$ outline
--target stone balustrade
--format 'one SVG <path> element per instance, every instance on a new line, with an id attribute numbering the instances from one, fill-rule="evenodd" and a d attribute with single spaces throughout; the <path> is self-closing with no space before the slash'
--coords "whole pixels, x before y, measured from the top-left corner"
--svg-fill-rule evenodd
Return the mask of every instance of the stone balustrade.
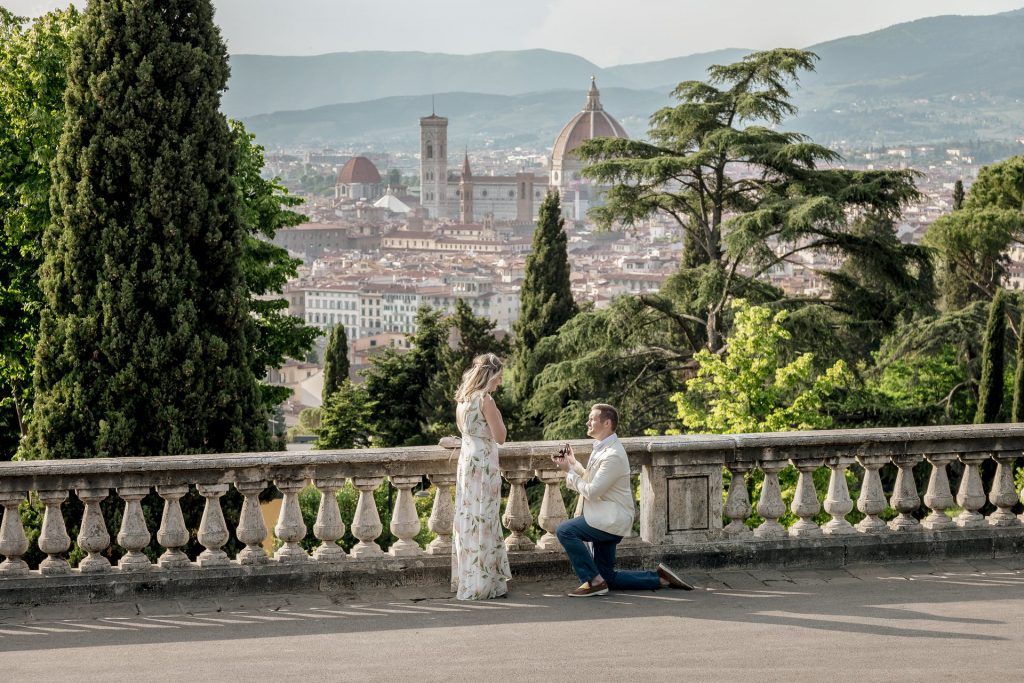
<path id="1" fill-rule="evenodd" d="M 199 580 L 234 567 L 255 575 L 270 569 L 301 572 L 317 566 L 344 573 L 362 564 L 391 561 L 395 572 L 430 562 L 444 568 L 452 546 L 453 491 L 457 453 L 440 447 L 404 448 L 0 463 L 0 556 L 0 585 L 19 579 L 72 582 L 86 576 L 149 576 L 188 572 Z M 643 437 L 622 439 L 639 480 L 639 539 L 632 544 L 649 548 L 724 543 L 755 547 L 766 542 L 791 546 L 857 538 L 876 544 L 893 537 L 916 538 L 984 529 L 1014 536 L 1022 524 L 1012 510 L 1021 493 L 1014 489 L 1013 463 L 1024 451 L 1024 425 L 973 425 L 967 426 L 798 432 L 744 435 Z M 549 461 L 559 442 L 509 443 L 501 449 L 500 464 L 510 492 L 502 517 L 514 566 L 561 551 L 554 530 L 568 515 L 559 489 L 563 476 Z M 18 506 L 31 495 L 44 510 L 37 545 L 46 558 L 34 569 L 22 558 L 30 548 Z M 310 554 L 300 543 L 309 533 L 300 510 L 299 492 L 313 484 L 322 494 L 313 532 L 320 545 Z M 396 490 L 389 530 L 397 539 L 385 552 L 377 542 L 384 530 L 373 492 L 387 479 Z M 422 530 L 412 490 L 425 482 L 437 489 L 427 527 L 436 537 L 424 548 L 415 540 Z M 791 464 L 799 474 L 790 510 L 798 520 L 787 528 L 779 522 L 787 510 L 780 491 L 779 473 Z M 272 483 L 283 495 L 279 518 L 271 531 L 263 521 L 258 498 Z M 193 489 L 205 500 L 199 529 L 187 529 L 179 501 Z M 753 513 L 745 478 L 758 469 L 764 476 L 756 512 L 764 520 L 753 530 L 745 522 Z M 343 519 L 335 495 L 349 481 L 359 493 L 353 519 Z M 158 529 L 148 528 L 140 501 L 154 491 L 163 502 Z M 242 497 L 236 528 L 227 525 L 221 500 L 233 486 Z M 120 528 L 112 539 L 100 503 L 119 500 Z M 536 478 L 544 486 L 538 519 L 532 517 L 525 486 Z M 857 502 L 852 501 L 845 473 L 855 462 L 864 470 Z M 822 507 L 812 479 L 821 467 L 828 469 L 829 489 Z M 990 458 L 996 463 L 992 489 L 986 496 L 978 468 Z M 78 527 L 76 542 L 85 555 L 73 569 L 66 558 L 72 543 L 68 528 Z M 73 491 L 84 509 L 80 519 L 67 520 L 62 511 Z M 955 498 L 950 488 L 948 467 L 961 462 L 963 473 Z M 915 485 L 914 467 L 925 461 L 930 471 L 924 492 Z M 885 467 L 896 473 L 893 491 L 886 501 L 880 473 Z M 144 551 L 155 535 L 163 554 L 153 563 Z M 192 559 L 184 552 L 193 533 L 204 550 Z M 357 542 L 347 554 L 338 543 L 348 529 Z M 263 548 L 270 531 L 281 543 L 271 557 Z M 224 551 L 232 533 L 242 547 L 233 559 Z M 115 567 L 107 557 L 112 542 L 124 549 Z M 845 517 L 856 507 L 864 517 L 854 526 Z M 987 499 L 997 510 L 986 517 L 980 513 Z M 880 517 L 888 507 L 897 513 L 888 523 Z M 588 441 L 574 442 L 577 452 L 587 453 Z M 731 473 L 731 485 L 723 492 L 723 471 Z M 946 513 L 956 505 L 962 510 L 954 519 Z M 819 526 L 822 509 L 831 519 Z M 929 512 L 919 521 L 921 501 Z"/>

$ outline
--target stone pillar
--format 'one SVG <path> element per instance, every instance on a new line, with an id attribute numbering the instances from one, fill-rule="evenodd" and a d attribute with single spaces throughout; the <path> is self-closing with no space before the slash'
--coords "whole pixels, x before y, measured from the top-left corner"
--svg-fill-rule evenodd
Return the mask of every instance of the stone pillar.
<path id="1" fill-rule="evenodd" d="M 38 543 L 38 548 L 49 556 L 40 563 L 39 569 L 42 575 L 65 575 L 70 573 L 70 566 L 67 560 L 60 556 L 70 548 L 71 539 L 66 529 L 66 525 L 61 510 L 61 504 L 68 498 L 68 492 L 63 490 L 37 491 L 38 496 L 45 506 L 45 511 Z"/>
<path id="2" fill-rule="evenodd" d="M 650 453 L 650 464 L 641 465 L 640 484 L 640 539 L 647 544 L 682 544 L 718 540 L 722 535 L 723 497 L 722 464 L 680 464 L 680 455 L 677 451 L 665 450 Z"/>
<path id="3" fill-rule="evenodd" d="M 504 539 L 507 551 L 531 551 L 535 549 L 535 544 L 523 533 L 533 522 L 525 491 L 525 485 L 533 476 L 532 471 L 511 470 L 502 472 L 503 476 L 510 485 L 510 492 L 505 511 L 501 519 L 504 526 L 510 531 L 510 535 Z"/>
<path id="4" fill-rule="evenodd" d="M 426 553 L 432 555 L 451 555 L 453 545 L 452 540 L 454 513 L 454 509 L 452 489 L 456 482 L 456 475 L 447 473 L 429 474 L 428 478 L 435 487 L 435 495 L 427 528 L 437 536 L 427 547 Z"/>
<path id="5" fill-rule="evenodd" d="M 830 475 L 828 491 L 824 504 L 825 511 L 833 518 L 822 527 L 822 532 L 827 535 L 836 535 L 855 534 L 856 530 L 846 519 L 846 515 L 853 510 L 853 502 L 850 496 L 846 478 L 846 472 L 849 464 L 853 463 L 853 458 L 845 456 L 832 456 L 825 459 L 825 464 L 830 468 Z"/>
<path id="6" fill-rule="evenodd" d="M 560 488 L 560 484 L 564 479 L 564 473 L 556 469 L 541 469 L 535 471 L 538 478 L 545 486 L 543 497 L 538 518 L 538 525 L 546 532 L 539 540 L 537 544 L 537 550 L 544 550 L 561 551 L 562 547 L 555 534 L 556 529 L 560 524 L 568 519 L 567 511 L 565 507 Z"/>
<path id="7" fill-rule="evenodd" d="M 119 568 L 124 572 L 143 571 L 148 571 L 152 569 L 152 563 L 142 550 L 151 542 L 151 534 L 148 529 L 141 506 L 141 501 L 150 491 L 150 486 L 118 487 L 117 494 L 126 502 L 117 539 L 118 544 L 127 551 L 118 564 Z"/>
<path id="8" fill-rule="evenodd" d="M 890 502 L 891 507 L 899 513 L 898 517 L 889 522 L 889 527 L 891 531 L 897 532 L 920 531 L 920 523 L 912 514 L 918 510 L 921 503 L 912 469 L 921 459 L 920 455 L 912 454 L 893 456 L 892 461 L 898 468 L 898 472 Z"/>
<path id="9" fill-rule="evenodd" d="M 929 478 L 928 486 L 924 498 L 924 503 L 931 512 L 920 524 L 924 529 L 935 531 L 949 529 L 955 527 L 953 520 L 945 514 L 945 510 L 953 506 L 955 502 L 950 490 L 947 469 L 948 463 L 957 458 L 954 453 L 937 453 L 924 456 L 932 466 Z"/>
<path id="10" fill-rule="evenodd" d="M 25 494 L 21 492 L 6 492 L 0 494 L 0 504 L 3 508 L 3 518 L 0 524 L 0 554 L 4 555 L 5 559 L 0 565 L 0 575 L 8 577 L 29 575 L 29 565 L 20 557 L 28 550 L 29 546 L 20 515 L 19 505 L 25 498 Z"/>
<path id="11" fill-rule="evenodd" d="M 422 555 L 423 551 L 415 540 L 415 536 L 421 531 L 421 523 L 416 509 L 412 492 L 412 488 L 422 482 L 422 475 L 394 475 L 389 478 L 398 491 L 395 501 L 390 526 L 391 533 L 399 539 L 389 548 L 389 554 L 395 557 L 413 557 Z"/>
<path id="12" fill-rule="evenodd" d="M 243 496 L 243 501 L 236 533 L 236 538 L 247 546 L 237 554 L 236 561 L 242 565 L 258 565 L 268 562 L 267 554 L 262 544 L 267 535 L 267 530 L 259 504 L 258 495 L 268 486 L 266 481 L 258 480 L 256 481 L 235 482 L 234 486 Z"/>
<path id="13" fill-rule="evenodd" d="M 359 491 L 359 497 L 350 530 L 359 541 L 350 551 L 350 557 L 355 558 L 377 557 L 383 555 L 383 551 L 375 541 L 384 530 L 377 509 L 373 492 L 383 481 L 383 477 L 356 477 L 352 480 L 354 485 Z"/>
<path id="14" fill-rule="evenodd" d="M 751 512 L 751 506 L 745 479 L 745 473 L 749 471 L 751 466 L 745 463 L 734 463 L 727 466 L 731 476 L 730 486 L 724 508 L 725 515 L 730 519 L 730 523 L 723 528 L 723 534 L 728 537 L 739 539 L 748 537 L 752 535 L 752 531 L 744 522 Z"/>
<path id="15" fill-rule="evenodd" d="M 787 530 L 777 521 L 785 512 L 785 507 L 781 495 L 778 473 L 787 465 L 786 461 L 763 461 L 758 463 L 764 474 L 761 495 L 757 507 L 757 511 L 764 519 L 763 523 L 754 530 L 754 535 L 760 539 L 772 539 L 783 538 L 787 537 Z"/>
<path id="16" fill-rule="evenodd" d="M 1013 477 L 1013 468 L 1018 454 L 1011 452 L 1000 452 L 993 455 L 997 465 L 992 487 L 989 497 L 990 502 L 999 509 L 988 517 L 988 524 L 997 527 L 1012 527 L 1019 526 L 1020 522 L 1011 510 L 1017 500 Z"/>
<path id="17" fill-rule="evenodd" d="M 307 529 L 302 516 L 297 494 L 306 486 L 307 479 L 287 479 L 274 481 L 275 485 L 284 495 L 277 523 L 274 529 L 276 536 L 285 543 L 275 552 L 274 557 L 278 562 L 285 563 L 306 562 L 310 560 L 310 555 L 298 544 L 306 537 Z"/>
<path id="18" fill-rule="evenodd" d="M 109 560 L 101 554 L 110 544 L 110 537 L 105 524 L 100 506 L 100 502 L 106 498 L 109 492 L 107 488 L 97 489 L 77 489 L 76 493 L 85 506 L 77 542 L 79 546 L 88 553 L 88 557 L 83 558 L 79 564 L 80 571 L 84 573 L 96 573 L 109 571 L 111 567 Z"/>
<path id="19" fill-rule="evenodd" d="M 313 557 L 320 562 L 330 562 L 343 560 L 348 557 L 342 548 L 337 542 L 344 536 L 345 526 L 341 516 L 336 494 L 345 484 L 345 477 L 319 478 L 314 480 L 315 485 L 321 494 L 317 517 L 313 528 L 314 534 L 321 542 L 320 546 L 313 552 Z"/>
<path id="20" fill-rule="evenodd" d="M 182 549 L 188 543 L 189 533 L 184 523 L 179 500 L 189 492 L 189 485 L 185 484 L 178 485 L 157 486 L 157 492 L 164 500 L 161 522 L 157 535 L 158 543 L 166 549 L 158 560 L 158 564 L 161 568 L 170 570 L 191 568 L 191 563 L 188 557 Z"/>
<path id="21" fill-rule="evenodd" d="M 229 539 L 229 534 L 223 514 L 220 499 L 229 490 L 229 485 L 225 483 L 216 484 L 197 484 L 197 490 L 205 499 L 204 510 L 197 535 L 197 539 L 205 548 L 196 560 L 201 567 L 212 567 L 229 565 L 230 561 L 227 555 L 221 548 Z"/>
<path id="22" fill-rule="evenodd" d="M 812 518 L 820 512 L 820 504 L 817 497 L 813 479 L 813 472 L 823 465 L 823 459 L 790 459 L 791 464 L 799 471 L 797 486 L 791 507 L 791 511 L 800 519 L 790 527 L 789 532 L 790 537 L 822 537 L 822 530 Z"/>
<path id="23" fill-rule="evenodd" d="M 860 532 L 870 534 L 877 534 L 886 533 L 889 529 L 886 523 L 877 516 L 885 510 L 887 506 L 879 474 L 881 467 L 889 461 L 889 457 L 884 455 L 865 455 L 856 457 L 865 471 L 860 493 L 857 503 L 858 510 L 866 516 L 854 527 Z"/>
<path id="24" fill-rule="evenodd" d="M 958 457 L 964 465 L 964 472 L 957 495 L 957 503 L 964 509 L 954 520 L 957 526 L 964 528 L 974 528 L 986 526 L 986 520 L 978 511 L 985 503 L 985 496 L 978 466 L 983 461 L 989 457 L 989 453 L 964 453 Z"/>

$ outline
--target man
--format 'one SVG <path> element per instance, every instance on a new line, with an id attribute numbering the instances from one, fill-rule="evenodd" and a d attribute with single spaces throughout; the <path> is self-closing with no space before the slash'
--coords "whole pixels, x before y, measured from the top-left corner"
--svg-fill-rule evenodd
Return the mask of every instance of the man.
<path id="1" fill-rule="evenodd" d="M 596 441 L 586 469 L 576 461 L 571 446 L 566 446 L 561 455 L 551 456 L 558 468 L 566 473 L 566 485 L 580 494 L 583 514 L 558 525 L 556 534 L 582 584 L 567 595 L 571 597 L 586 597 L 606 594 L 609 589 L 626 590 L 670 588 L 692 590 L 692 586 L 663 564 L 659 564 L 656 571 L 616 571 L 614 567 L 617 544 L 632 532 L 635 506 L 631 485 L 628 457 L 616 434 L 619 413 L 609 404 L 595 404 L 590 411 L 587 423 L 587 434 Z M 585 542 L 593 543 L 593 556 L 587 549 Z"/>

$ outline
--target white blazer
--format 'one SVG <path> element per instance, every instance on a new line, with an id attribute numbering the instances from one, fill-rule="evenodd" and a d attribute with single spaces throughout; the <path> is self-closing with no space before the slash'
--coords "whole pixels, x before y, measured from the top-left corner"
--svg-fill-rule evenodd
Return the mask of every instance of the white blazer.
<path id="1" fill-rule="evenodd" d="M 580 494 L 583 504 L 583 516 L 589 526 L 622 537 L 631 536 L 635 511 L 635 504 L 630 479 L 630 471 L 628 457 L 617 435 L 598 450 L 592 453 L 585 468 L 578 464 L 566 476 L 566 485 Z"/>

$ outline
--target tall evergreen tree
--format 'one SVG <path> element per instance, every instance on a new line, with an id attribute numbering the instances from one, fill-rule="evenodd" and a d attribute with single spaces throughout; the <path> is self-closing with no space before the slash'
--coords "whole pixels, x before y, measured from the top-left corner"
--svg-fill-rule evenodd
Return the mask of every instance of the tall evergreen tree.
<path id="1" fill-rule="evenodd" d="M 982 356 L 981 378 L 979 384 L 978 401 L 974 423 L 990 423 L 998 421 L 1003 399 L 1006 310 L 1006 290 L 998 289 L 990 305 L 988 320 L 985 331 L 985 338 Z"/>
<path id="2" fill-rule="evenodd" d="M 1020 422 L 1024 417 L 1024 315 L 1021 315 L 1021 322 L 1018 326 L 1017 342 L 1015 353 L 1015 371 L 1012 398 L 1011 422 Z M 1024 308 L 1018 302 L 1018 310 L 1024 310 Z"/>
<path id="3" fill-rule="evenodd" d="M 339 389 L 344 382 L 348 380 L 350 366 L 348 358 L 348 343 L 346 331 L 342 324 L 336 324 L 331 329 L 324 354 L 324 380 L 322 394 L 322 399 L 326 403 L 329 397 Z"/>
<path id="4" fill-rule="evenodd" d="M 265 415 L 251 361 L 252 323 L 242 265 L 245 232 L 233 173 L 237 162 L 234 138 L 218 105 L 228 77 L 227 53 L 208 0 L 169 0 L 159 3 L 125 3 L 112 0 L 92 0 L 75 37 L 65 99 L 65 123 L 54 167 L 53 222 L 44 235 L 45 259 L 40 279 L 44 297 L 35 373 L 35 414 L 25 446 L 25 457 L 60 458 L 260 449 L 268 445 Z"/>
<path id="5" fill-rule="evenodd" d="M 526 260 L 524 282 L 521 290 L 520 313 L 514 327 L 515 336 L 512 369 L 512 392 L 516 402 L 523 403 L 529 399 L 536 376 L 544 365 L 544 359 L 537 356 L 536 349 L 540 340 L 554 334 L 579 311 L 571 291 L 566 233 L 565 233 L 558 192 L 549 192 L 540 205 L 537 226 L 533 234 L 531 251 Z"/>
<path id="6" fill-rule="evenodd" d="M 963 206 L 965 195 L 964 187 L 962 180 L 957 180 L 954 185 L 952 197 L 952 209 L 955 211 L 960 210 Z"/>

